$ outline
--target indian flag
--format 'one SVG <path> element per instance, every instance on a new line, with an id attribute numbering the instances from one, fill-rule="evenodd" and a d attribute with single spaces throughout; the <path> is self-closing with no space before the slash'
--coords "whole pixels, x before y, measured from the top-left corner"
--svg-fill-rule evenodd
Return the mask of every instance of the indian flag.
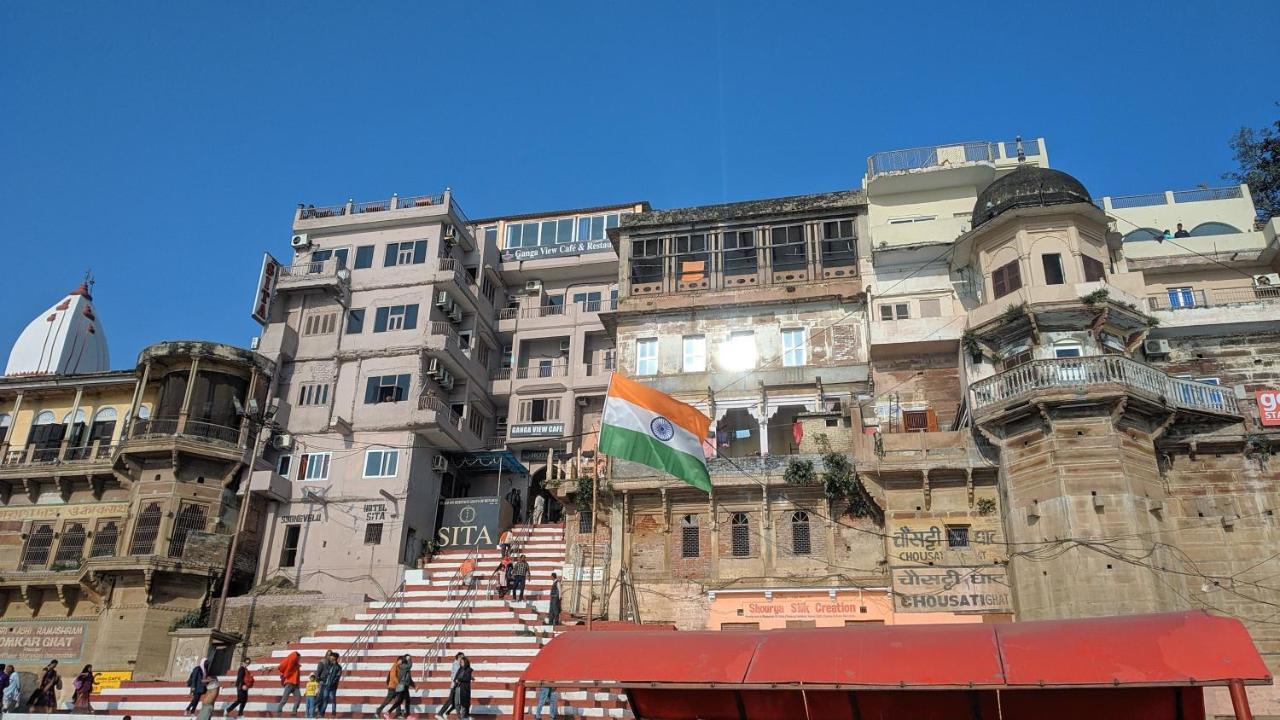
<path id="1" fill-rule="evenodd" d="M 710 493 L 711 483 L 703 452 L 703 445 L 711 420 L 695 408 L 614 372 L 604 406 L 598 445 L 599 451 L 609 456 L 639 463 L 671 474 L 698 488 Z"/>

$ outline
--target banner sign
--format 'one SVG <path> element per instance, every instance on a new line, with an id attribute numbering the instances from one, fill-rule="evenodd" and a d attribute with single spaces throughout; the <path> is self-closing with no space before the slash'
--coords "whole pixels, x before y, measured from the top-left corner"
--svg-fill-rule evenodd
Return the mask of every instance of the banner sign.
<path id="1" fill-rule="evenodd" d="M 1256 394 L 1256 400 L 1259 412 L 1260 424 L 1264 427 L 1280 427 L 1280 391 L 1274 390 L 1258 390 Z"/>
<path id="2" fill-rule="evenodd" d="M 981 566 L 977 567 L 938 567 L 894 568 L 891 573 L 895 609 L 899 612 L 1012 612 L 1011 595 L 1006 569 L 1001 566 Z"/>
<path id="3" fill-rule="evenodd" d="M 103 688 L 120 688 L 123 682 L 132 680 L 132 671 L 95 671 L 94 676 L 94 680 L 92 692 L 95 694 L 100 693 Z"/>
<path id="4" fill-rule="evenodd" d="M 609 251 L 613 250 L 612 244 L 607 240 L 580 241 L 551 245 L 522 248 L 505 248 L 502 253 L 504 261 L 516 260 L 521 261 L 552 257 L 559 257 Z"/>
<path id="5" fill-rule="evenodd" d="M 956 566 L 989 564 L 1007 558 L 998 516 L 994 514 L 984 516 L 968 516 L 944 519 L 928 518 L 889 519 L 886 541 L 890 564 L 895 567 L 904 566 L 939 565 Z"/>
<path id="6" fill-rule="evenodd" d="M 509 436 L 513 438 L 558 437 L 563 436 L 564 432 L 564 423 L 531 423 L 515 424 L 510 426 Z"/>
<path id="7" fill-rule="evenodd" d="M 35 506 L 0 509 L 0 522 L 7 521 L 50 520 L 61 518 L 74 519 L 104 517 L 123 517 L 128 514 L 129 502 L 117 502 L 115 503 L 95 503 L 60 505 Z"/>
<path id="8" fill-rule="evenodd" d="M 264 253 L 263 262 L 258 281 L 251 317 L 264 326 L 268 322 L 270 308 L 273 301 L 277 283 L 279 278 L 281 265 L 268 253 Z"/>
<path id="9" fill-rule="evenodd" d="M 440 524 L 436 538 L 442 548 L 459 547 L 493 547 L 499 535 L 500 503 L 499 498 L 489 497 L 457 498 L 442 500 L 440 508 Z"/>
<path id="10" fill-rule="evenodd" d="M 85 624 L 80 622 L 52 622 L 43 621 L 26 623 L 0 623 L 0 657 L 5 657 L 7 662 L 37 662 L 44 663 L 51 659 L 74 660 L 81 656 L 86 630 Z"/>

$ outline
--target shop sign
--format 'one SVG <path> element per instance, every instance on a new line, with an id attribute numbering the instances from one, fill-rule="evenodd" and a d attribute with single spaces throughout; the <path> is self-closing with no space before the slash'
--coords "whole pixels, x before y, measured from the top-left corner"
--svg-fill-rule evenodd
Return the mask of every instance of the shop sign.
<path id="1" fill-rule="evenodd" d="M 373 503 L 362 506 L 366 516 L 366 521 L 381 521 L 386 519 L 387 509 L 385 503 Z"/>
<path id="2" fill-rule="evenodd" d="M 119 517 L 126 515 L 129 509 L 129 502 L 117 502 L 115 503 L 96 503 L 36 506 L 0 509 L 0 522 L 7 521 L 52 520 L 61 518 L 76 519 L 114 516 Z"/>
<path id="3" fill-rule="evenodd" d="M 1256 394 L 1256 400 L 1259 412 L 1260 423 L 1264 427 L 1280 427 L 1280 390 L 1259 390 Z"/>
<path id="4" fill-rule="evenodd" d="M 889 521 L 886 539 L 891 566 L 944 565 L 948 566 L 977 565 L 1005 559 L 1005 550 L 998 517 L 994 514 L 987 516 L 968 516 L 945 520 L 937 518 L 915 518 Z"/>
<path id="5" fill-rule="evenodd" d="M 520 261 L 551 257 L 560 257 L 608 251 L 613 249 L 612 244 L 607 240 L 594 240 L 590 241 L 581 241 L 542 246 L 523 248 L 508 248 L 503 251 L 503 261 L 516 260 Z"/>
<path id="6" fill-rule="evenodd" d="M 299 524 L 319 521 L 323 518 L 320 513 L 307 513 L 303 514 L 284 515 L 280 516 L 280 522 L 287 524 Z"/>
<path id="7" fill-rule="evenodd" d="M 778 618 L 783 619 L 814 619 L 833 618 L 837 619 L 855 617 L 865 613 L 866 603 L 857 599 L 838 599 L 834 600 L 805 598 L 801 599 L 750 600 L 743 604 L 741 617 L 756 619 Z"/>
<path id="8" fill-rule="evenodd" d="M 441 522 L 436 538 L 442 548 L 457 547 L 493 547 L 499 534 L 499 514 L 500 506 L 498 498 L 455 498 L 442 501 L 440 510 Z"/>
<path id="9" fill-rule="evenodd" d="M 972 567 L 937 567 L 893 568 L 892 581 L 895 609 L 899 612 L 1012 612 L 1011 595 L 1006 568 L 998 566 L 976 566 Z"/>
<path id="10" fill-rule="evenodd" d="M 120 688 L 124 682 L 132 680 L 132 671 L 95 671 L 94 676 L 94 680 L 92 692 L 95 694 L 99 693 L 105 688 Z"/>
<path id="11" fill-rule="evenodd" d="M 509 437 L 516 438 L 555 437 L 561 437 L 564 433 L 564 423 L 524 423 L 511 425 L 509 431 Z"/>
<path id="12" fill-rule="evenodd" d="M 268 321 L 270 308 L 273 301 L 277 283 L 279 279 L 281 264 L 268 253 L 264 253 L 263 262 L 258 281 L 256 294 L 254 299 L 251 317 L 264 326 Z"/>
<path id="13" fill-rule="evenodd" d="M 0 623 L 0 655 L 8 662 L 46 662 L 51 659 L 72 660 L 81 657 L 86 628 L 85 624 L 78 622 L 41 622 L 26 623 Z"/>

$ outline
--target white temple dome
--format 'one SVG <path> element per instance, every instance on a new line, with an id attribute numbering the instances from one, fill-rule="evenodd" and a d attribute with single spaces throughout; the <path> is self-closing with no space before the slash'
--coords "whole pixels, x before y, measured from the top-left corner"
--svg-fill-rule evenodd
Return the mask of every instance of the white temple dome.
<path id="1" fill-rule="evenodd" d="M 88 281 L 30 322 L 18 338 L 11 351 L 5 372 L 5 376 L 80 374 L 107 371 L 110 367 L 107 343 L 103 329 L 92 306 Z"/>

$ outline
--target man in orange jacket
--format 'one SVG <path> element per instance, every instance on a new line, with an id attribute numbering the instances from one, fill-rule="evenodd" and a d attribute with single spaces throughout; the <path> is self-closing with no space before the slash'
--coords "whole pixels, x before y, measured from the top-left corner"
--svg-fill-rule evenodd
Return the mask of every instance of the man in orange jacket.
<path id="1" fill-rule="evenodd" d="M 289 696 L 293 695 L 295 699 L 292 714 L 296 716 L 302 700 L 302 695 L 299 689 L 300 679 L 300 656 L 297 651 L 293 651 L 281 661 L 277 668 L 283 689 L 283 693 L 277 705 L 276 713 L 281 714 Z"/>

